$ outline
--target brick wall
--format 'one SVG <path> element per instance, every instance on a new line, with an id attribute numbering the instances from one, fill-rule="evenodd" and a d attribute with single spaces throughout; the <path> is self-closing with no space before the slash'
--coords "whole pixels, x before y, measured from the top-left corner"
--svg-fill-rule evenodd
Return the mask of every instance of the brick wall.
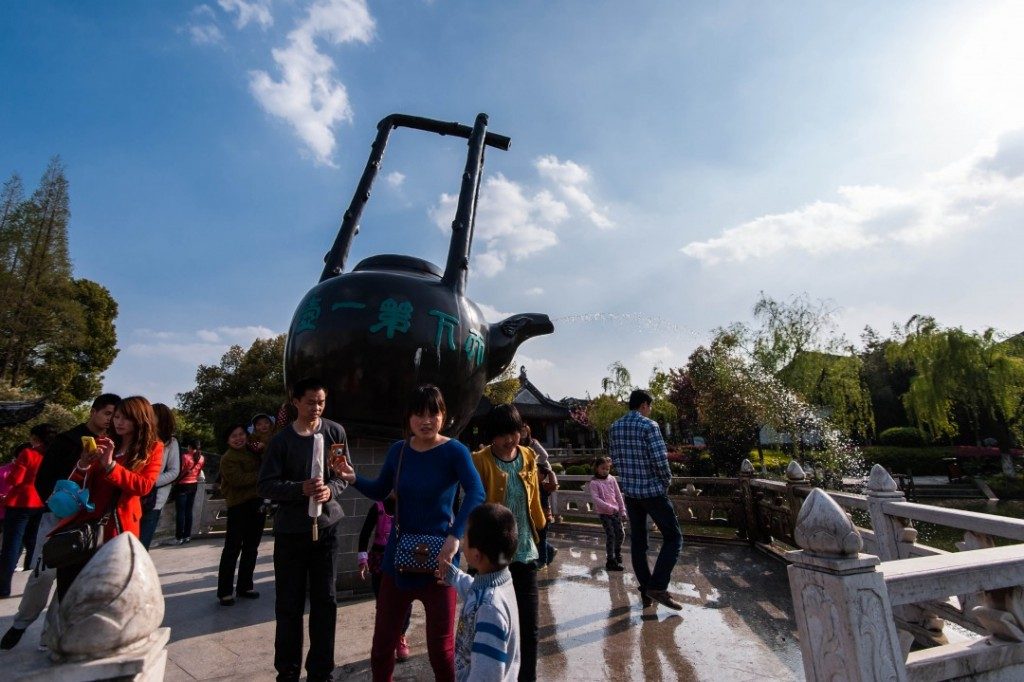
<path id="1" fill-rule="evenodd" d="M 340 502 L 346 517 L 340 520 L 337 588 L 339 597 L 371 591 L 370 580 L 360 580 L 358 570 L 358 537 L 368 511 L 373 502 L 350 486 L 341 496 Z M 360 476 L 376 477 L 384 461 L 391 442 L 361 440 L 350 443 L 350 449 L 352 464 Z"/>

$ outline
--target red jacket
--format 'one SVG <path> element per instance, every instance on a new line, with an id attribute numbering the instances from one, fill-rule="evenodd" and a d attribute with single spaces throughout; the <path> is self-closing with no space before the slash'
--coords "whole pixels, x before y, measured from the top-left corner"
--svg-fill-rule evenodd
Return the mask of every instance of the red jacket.
<path id="1" fill-rule="evenodd" d="M 4 502 L 6 507 L 38 509 L 43 507 L 43 502 L 39 496 L 34 485 L 36 476 L 43 458 L 41 453 L 31 448 L 23 448 L 7 474 L 7 483 L 12 486 Z"/>
<path id="2" fill-rule="evenodd" d="M 117 463 L 109 473 L 105 473 L 102 466 L 98 461 L 93 463 L 87 472 L 81 471 L 76 467 L 70 478 L 81 486 L 88 472 L 87 486 L 90 492 L 90 501 L 96 505 L 93 512 L 81 512 L 62 521 L 56 526 L 55 531 L 70 523 L 100 518 L 107 513 L 116 490 L 120 489 L 121 493 L 115 509 L 123 531 L 139 535 L 142 512 L 140 498 L 150 492 L 162 468 L 163 452 L 163 444 L 157 440 L 152 446 L 145 461 L 137 465 L 134 472 Z M 117 534 L 115 523 L 112 517 L 107 525 L 104 537 L 109 540 Z"/>

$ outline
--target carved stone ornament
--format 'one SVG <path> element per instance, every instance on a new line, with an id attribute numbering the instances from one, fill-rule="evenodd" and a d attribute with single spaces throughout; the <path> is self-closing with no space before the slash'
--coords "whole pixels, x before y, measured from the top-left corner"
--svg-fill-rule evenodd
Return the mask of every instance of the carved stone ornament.
<path id="1" fill-rule="evenodd" d="M 871 470 L 867 485 L 868 491 L 877 492 L 892 493 L 898 491 L 897 483 L 884 467 L 876 463 Z"/>
<path id="2" fill-rule="evenodd" d="M 796 460 L 791 460 L 787 467 L 786 474 L 787 479 L 792 482 L 804 481 L 806 477 L 804 470 Z"/>
<path id="3" fill-rule="evenodd" d="M 102 546 L 77 577 L 60 603 L 49 608 L 44 641 L 55 661 L 77 661 L 103 658 L 130 653 L 149 644 L 149 638 L 160 625 L 164 616 L 164 601 L 157 571 L 147 551 L 132 533 L 122 533 Z"/>
<path id="4" fill-rule="evenodd" d="M 1024 587 L 1018 586 L 994 590 L 985 593 L 984 605 L 974 607 L 970 613 L 994 636 L 1000 639 L 1018 642 L 1024 642 Z"/>
<path id="5" fill-rule="evenodd" d="M 803 503 L 797 519 L 794 536 L 796 541 L 801 548 L 811 554 L 824 557 L 840 558 L 858 555 L 863 546 L 862 540 L 848 514 L 826 493 L 817 488 L 812 490 Z"/>
<path id="6" fill-rule="evenodd" d="M 745 475 L 750 475 L 754 474 L 755 470 L 753 465 L 749 459 L 744 459 L 741 464 L 740 470 L 740 474 Z"/>

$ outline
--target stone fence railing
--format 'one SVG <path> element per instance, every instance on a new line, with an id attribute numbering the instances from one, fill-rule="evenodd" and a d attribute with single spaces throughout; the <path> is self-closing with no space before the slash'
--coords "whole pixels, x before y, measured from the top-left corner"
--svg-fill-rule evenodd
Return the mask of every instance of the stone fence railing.
<path id="1" fill-rule="evenodd" d="M 865 495 L 825 491 L 813 487 L 798 464 L 791 462 L 784 481 L 757 479 L 749 462 L 744 462 L 738 478 L 674 478 L 669 495 L 687 537 L 723 537 L 707 527 L 725 527 L 726 532 L 790 561 L 790 580 L 807 680 L 881 680 L 1024 679 L 1024 543 L 1024 530 L 1023 520 L 907 502 L 893 478 L 880 466 L 873 467 Z M 563 487 L 556 495 L 558 512 L 572 520 L 597 520 L 588 494 L 580 488 L 590 476 L 560 476 Z M 953 553 L 918 543 L 914 521 L 963 530 L 964 536 Z M 952 622 L 977 636 L 949 642 L 945 623 Z M 855 526 L 851 512 L 867 527 Z"/>
<path id="2" fill-rule="evenodd" d="M 883 680 L 1024 679 L 1024 544 L 997 545 L 997 541 L 1024 542 L 1024 520 L 908 503 L 890 475 L 877 464 L 871 472 L 866 495 L 830 494 L 818 489 L 809 490 L 798 516 L 793 539 L 802 550 L 788 552 L 790 582 L 807 680 Z M 959 552 L 951 553 L 918 544 L 914 520 L 964 530 L 964 541 L 957 544 Z M 944 630 L 949 620 L 979 636 L 950 643 Z M 846 509 L 867 511 L 872 529 L 857 528 Z"/>

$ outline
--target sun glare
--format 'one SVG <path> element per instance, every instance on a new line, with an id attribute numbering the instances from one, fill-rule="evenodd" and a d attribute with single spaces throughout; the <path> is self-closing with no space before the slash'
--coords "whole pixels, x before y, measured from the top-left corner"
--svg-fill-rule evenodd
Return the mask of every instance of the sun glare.
<path id="1" fill-rule="evenodd" d="M 1024 125 L 1024 3 L 1011 1 L 997 5 L 966 25 L 962 40 L 949 52 L 949 88 L 958 105 L 978 116 L 978 122 L 999 131 Z"/>

